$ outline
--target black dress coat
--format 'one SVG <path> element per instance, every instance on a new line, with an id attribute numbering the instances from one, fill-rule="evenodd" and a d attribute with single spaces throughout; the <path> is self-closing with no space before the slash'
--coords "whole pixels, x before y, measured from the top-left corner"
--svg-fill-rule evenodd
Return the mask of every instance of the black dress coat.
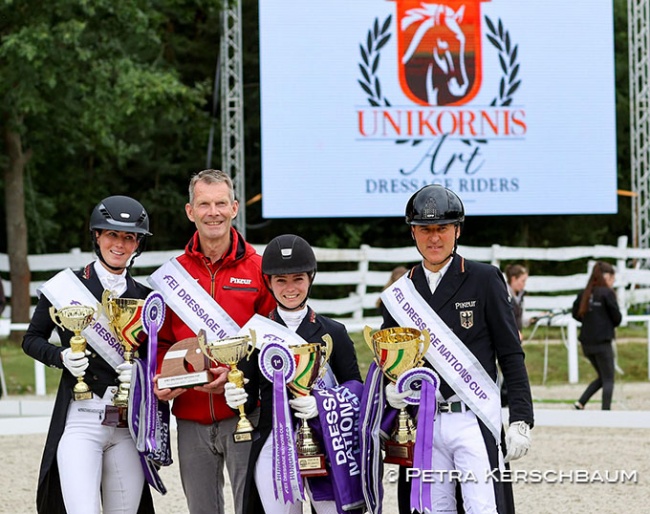
<path id="1" fill-rule="evenodd" d="M 506 283 L 500 270 L 492 265 L 467 260 L 456 254 L 449 267 L 432 295 L 421 263 L 410 270 L 408 275 L 417 291 L 445 323 L 476 357 L 491 378 L 497 380 L 497 359 L 508 387 L 510 422 L 524 421 L 533 427 L 533 407 L 529 381 L 524 362 L 524 355 L 511 305 L 509 301 Z M 505 514 L 515 512 L 510 483 L 495 483 L 495 491 L 498 513 Z M 478 419 L 492 468 L 498 468 L 498 447 L 490 430 Z M 398 492 L 400 512 L 408 512 L 410 489 L 404 481 L 400 481 Z M 447 399 L 455 393 L 441 377 L 440 392 Z M 388 313 L 384 318 L 382 328 L 394 327 L 399 325 Z M 461 324 L 461 312 L 471 311 L 471 326 L 466 322 Z"/>
<path id="2" fill-rule="evenodd" d="M 65 514 L 66 510 L 63 502 L 56 456 L 59 442 L 65 428 L 68 406 L 72 398 L 72 389 L 78 380 L 64 367 L 61 355 L 64 349 L 70 346 L 69 341 L 74 334 L 67 330 L 62 330 L 52 321 L 49 311 L 52 304 L 45 296 L 41 295 L 23 340 L 22 347 L 25 353 L 48 366 L 63 369 L 57 393 L 39 473 L 37 496 L 37 512 L 44 514 Z M 89 344 L 89 365 L 84 376 L 84 380 L 95 394 L 102 397 L 108 387 L 118 387 L 117 372 L 103 358 L 93 351 Z M 104 289 L 94 269 L 93 264 L 89 264 L 82 270 L 74 273 L 100 303 Z M 121 297 L 143 299 L 152 291 L 147 287 L 137 282 L 127 273 L 127 289 Z M 145 483 L 138 514 L 147 514 L 155 512 L 149 486 Z M 48 341 L 54 329 L 58 331 L 62 347 L 52 345 Z M 146 357 L 147 344 L 142 344 L 138 351 L 139 357 Z"/>
<path id="3" fill-rule="evenodd" d="M 340 323 L 315 313 L 310 307 L 308 312 L 295 333 L 301 336 L 306 342 L 323 344 L 322 336 L 329 334 L 333 342 L 333 347 L 328 364 L 339 385 L 352 380 L 361 381 L 354 344 L 344 326 Z M 273 385 L 264 377 L 260 375 L 260 416 L 258 425 L 256 429 L 250 455 L 246 486 L 244 494 L 244 512 L 252 514 L 259 514 L 264 512 L 255 483 L 254 476 L 257 460 L 266 441 L 272 432 L 273 416 Z M 274 321 L 286 327 L 276 308 L 268 317 Z"/>

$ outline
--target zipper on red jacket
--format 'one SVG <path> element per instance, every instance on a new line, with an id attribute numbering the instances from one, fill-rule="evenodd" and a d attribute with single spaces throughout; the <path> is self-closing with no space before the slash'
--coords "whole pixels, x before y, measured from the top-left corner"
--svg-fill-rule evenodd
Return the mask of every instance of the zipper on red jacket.
<path id="1" fill-rule="evenodd" d="M 209 274 L 211 278 L 210 292 L 210 296 L 216 301 L 215 294 L 215 281 L 216 275 L 220 269 L 221 265 L 213 274 L 211 267 L 204 259 L 204 263 Z M 208 399 L 210 416 L 213 422 L 217 422 L 214 406 L 213 400 L 212 393 L 207 393 Z"/>

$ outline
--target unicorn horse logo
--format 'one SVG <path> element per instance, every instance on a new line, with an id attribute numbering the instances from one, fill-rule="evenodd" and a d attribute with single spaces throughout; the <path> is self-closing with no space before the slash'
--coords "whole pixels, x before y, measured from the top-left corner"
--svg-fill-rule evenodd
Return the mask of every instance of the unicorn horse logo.
<path id="1" fill-rule="evenodd" d="M 424 105 L 458 105 L 468 102 L 478 91 L 480 84 L 480 0 L 469 0 L 455 8 L 443 2 L 429 3 L 422 3 L 411 0 L 398 0 L 399 32 L 398 46 L 400 55 L 400 82 L 405 93 L 415 102 Z"/>

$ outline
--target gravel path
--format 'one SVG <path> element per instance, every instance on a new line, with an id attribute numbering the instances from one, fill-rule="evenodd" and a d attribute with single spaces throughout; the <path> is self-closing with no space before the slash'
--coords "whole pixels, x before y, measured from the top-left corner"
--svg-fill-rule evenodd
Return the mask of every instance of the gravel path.
<path id="1" fill-rule="evenodd" d="M 518 480 L 514 487 L 518 512 L 528 514 L 567 512 L 573 514 L 636 512 L 648 512 L 647 499 L 650 494 L 650 429 L 593 428 L 540 426 L 533 429 L 533 447 L 529 455 L 512 465 L 519 474 L 511 477 Z M 0 488 L 1 494 L 0 513 L 17 514 L 34 512 L 35 491 L 38 469 L 46 434 L 0 436 Z M 180 483 L 177 463 L 162 470 L 162 477 L 169 491 L 164 497 L 154 492 L 154 498 L 159 514 L 187 514 L 187 510 Z M 571 409 L 571 404 L 579 395 L 585 385 L 563 385 L 550 387 L 534 386 L 533 393 L 536 400 L 536 408 Z M 650 383 L 622 384 L 618 382 L 614 395 L 613 410 L 650 410 Z M 387 481 L 384 512 L 389 514 L 395 513 L 395 485 Z M 588 409 L 600 409 L 599 401 L 589 403 Z M 233 512 L 230 502 L 227 511 Z"/>

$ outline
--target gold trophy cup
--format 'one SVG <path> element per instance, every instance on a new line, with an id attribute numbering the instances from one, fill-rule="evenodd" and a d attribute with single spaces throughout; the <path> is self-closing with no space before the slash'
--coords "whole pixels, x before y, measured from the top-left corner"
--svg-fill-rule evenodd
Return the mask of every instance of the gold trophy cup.
<path id="1" fill-rule="evenodd" d="M 422 365 L 424 356 L 430 344 L 429 332 L 411 328 L 397 327 L 380 330 L 371 335 L 371 328 L 366 326 L 364 330 L 364 337 L 374 356 L 374 360 L 388 379 L 395 383 L 401 374 L 411 369 Z M 412 419 L 405 408 L 399 410 L 396 426 L 389 440 L 384 442 L 384 448 L 386 453 L 384 462 L 410 467 L 413 465 L 413 454 L 415 439 L 415 427 Z"/>
<path id="2" fill-rule="evenodd" d="M 117 298 L 112 291 L 105 290 L 102 296 L 102 307 L 112 329 L 124 350 L 124 358 L 126 362 L 132 363 L 134 355 L 141 342 L 141 334 L 143 330 L 142 311 L 145 301 L 144 299 Z M 128 426 L 127 419 L 127 413 L 130 384 L 125 382 L 119 385 L 118 390 L 113 399 L 113 405 L 118 408 L 119 416 L 118 427 Z"/>
<path id="3" fill-rule="evenodd" d="M 250 330 L 250 336 L 238 336 L 212 341 L 207 341 L 205 330 L 200 330 L 197 336 L 199 345 L 203 353 L 212 361 L 218 364 L 228 365 L 230 369 L 227 376 L 229 382 L 233 383 L 237 388 L 244 388 L 244 373 L 237 368 L 237 364 L 244 358 L 248 360 L 255 349 L 256 336 L 254 330 Z M 246 417 L 244 405 L 238 407 L 240 417 L 233 435 L 235 443 L 252 441 L 252 433 L 254 428 L 250 420 Z"/>
<path id="4" fill-rule="evenodd" d="M 323 336 L 324 346 L 318 343 L 307 343 L 289 347 L 295 357 L 296 371 L 293 380 L 287 384 L 295 397 L 308 396 L 319 378 L 325 374 L 327 361 L 329 360 L 333 346 L 331 337 L 327 334 Z M 315 439 L 306 419 L 302 419 L 297 435 L 296 444 L 297 448 L 299 469 L 303 477 L 327 476 L 327 472 L 325 464 L 325 457 Z"/>
<path id="5" fill-rule="evenodd" d="M 75 334 L 70 340 L 70 347 L 72 352 L 85 352 L 87 344 L 86 339 L 79 334 L 94 321 L 96 310 L 92 307 L 71 305 L 57 310 L 54 306 L 50 306 L 50 316 L 54 323 L 62 329 L 67 329 Z M 86 400 L 92 398 L 92 392 L 85 382 L 82 376 L 77 377 L 77 382 L 73 389 L 73 394 L 74 400 Z"/>

